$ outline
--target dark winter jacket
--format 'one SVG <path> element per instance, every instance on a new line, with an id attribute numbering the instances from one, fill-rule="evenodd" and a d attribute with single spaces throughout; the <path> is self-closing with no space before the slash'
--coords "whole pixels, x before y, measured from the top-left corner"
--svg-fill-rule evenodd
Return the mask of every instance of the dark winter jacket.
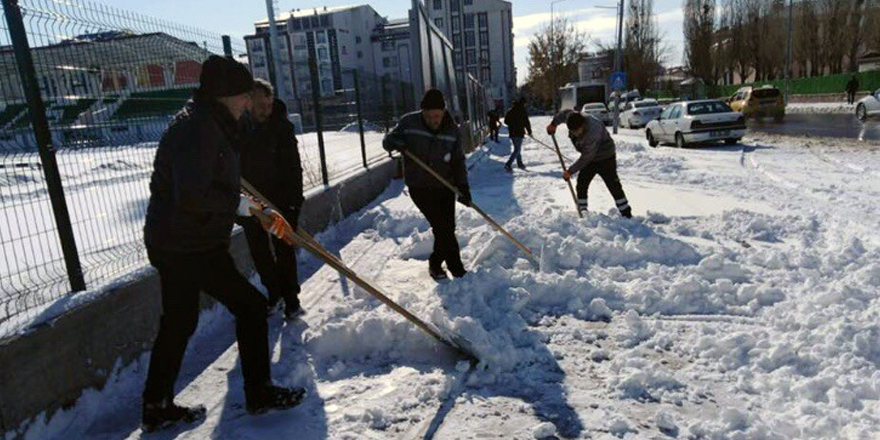
<path id="1" fill-rule="evenodd" d="M 287 119 L 287 108 L 281 100 L 275 100 L 272 114 L 266 122 L 249 121 L 245 131 L 245 145 L 241 152 L 241 175 L 280 209 L 300 211 L 303 201 L 303 172 L 293 124 Z"/>
<path id="2" fill-rule="evenodd" d="M 240 173 L 238 152 L 241 140 L 241 129 L 227 109 L 218 103 L 197 98 L 191 101 L 173 118 L 161 139 L 156 153 L 150 185 L 151 195 L 147 211 L 144 231 L 146 247 L 158 250 L 176 252 L 196 252 L 228 247 L 236 210 L 240 197 Z"/>
<path id="3" fill-rule="evenodd" d="M 447 112 L 439 130 L 433 131 L 425 123 L 421 112 L 417 111 L 403 116 L 396 127 L 384 137 L 383 146 L 388 151 L 404 149 L 412 153 L 453 184 L 463 193 L 469 194 L 469 186 L 461 137 L 459 129 Z M 404 160 L 405 183 L 410 187 L 425 188 L 444 188 L 443 184 L 408 158 Z"/>
<path id="4" fill-rule="evenodd" d="M 487 116 L 490 129 L 494 130 L 500 127 L 500 116 L 496 110 L 492 110 L 487 113 Z"/>
<path id="5" fill-rule="evenodd" d="M 859 83 L 857 79 L 855 78 L 851 78 L 851 80 L 847 83 L 846 87 L 846 91 L 852 93 L 854 93 L 858 91 L 859 87 Z"/>
<path id="6" fill-rule="evenodd" d="M 523 138 L 527 132 L 530 137 L 532 134 L 532 130 L 528 116 L 524 105 L 517 103 L 505 114 L 504 122 L 508 127 L 509 137 L 514 138 Z"/>
<path id="7" fill-rule="evenodd" d="M 585 114 L 586 128 L 582 136 L 575 138 L 571 136 L 571 140 L 576 150 L 580 153 L 580 157 L 576 160 L 574 164 L 570 165 L 568 171 L 571 175 L 579 172 L 591 163 L 614 158 L 616 155 L 615 145 L 603 122 L 594 116 Z M 564 110 L 555 116 L 552 122 L 553 125 L 559 125 L 565 122 L 568 116 L 574 110 Z"/>

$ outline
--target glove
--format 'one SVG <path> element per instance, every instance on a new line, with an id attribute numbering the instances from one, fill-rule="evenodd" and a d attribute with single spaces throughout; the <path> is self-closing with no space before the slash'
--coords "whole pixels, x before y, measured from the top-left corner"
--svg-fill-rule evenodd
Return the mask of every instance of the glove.
<path id="1" fill-rule="evenodd" d="M 294 230 L 281 214 L 274 210 L 269 208 L 267 208 L 262 212 L 272 218 L 270 225 L 264 225 L 264 227 L 269 233 L 282 240 L 286 235 L 294 233 Z"/>
<path id="2" fill-rule="evenodd" d="M 552 124 L 551 124 L 547 126 L 547 133 L 552 136 L 555 135 L 556 130 L 556 126 Z"/>
<path id="3" fill-rule="evenodd" d="M 565 181 L 569 181 L 571 178 L 572 177 L 568 170 L 565 170 L 562 176 Z"/>
<path id="4" fill-rule="evenodd" d="M 471 195 L 469 189 L 470 188 L 463 188 L 459 190 L 459 193 L 458 202 L 466 206 L 470 207 L 472 202 Z"/>
<path id="5" fill-rule="evenodd" d="M 236 211 L 236 214 L 241 217 L 252 217 L 253 215 L 251 209 L 262 211 L 263 207 L 259 203 L 248 196 L 241 193 L 239 204 Z"/>

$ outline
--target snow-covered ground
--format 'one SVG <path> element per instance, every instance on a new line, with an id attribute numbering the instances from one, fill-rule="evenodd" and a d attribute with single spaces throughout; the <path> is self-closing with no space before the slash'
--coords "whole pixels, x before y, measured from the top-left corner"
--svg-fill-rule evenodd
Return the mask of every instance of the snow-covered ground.
<path id="1" fill-rule="evenodd" d="M 426 276 L 431 233 L 398 181 L 368 207 L 320 235 L 319 240 L 415 314 L 467 340 L 483 362 L 474 369 L 314 258 L 302 257 L 303 303 L 309 314 L 287 325 L 272 317 L 273 371 L 278 383 L 307 387 L 310 396 L 298 409 L 257 417 L 243 416 L 241 382 L 235 344 L 223 352 L 216 341 L 233 334 L 230 318 L 220 310 L 210 311 L 190 347 L 179 402 L 204 404 L 210 409 L 205 422 L 150 436 L 138 432 L 138 402 L 148 358 L 117 372 L 104 390 L 89 392 L 75 406 L 31 427 L 25 438 L 141 438 L 456 439 L 609 438 L 652 439 L 868 439 L 880 432 L 880 251 L 880 207 L 880 146 L 844 141 L 799 141 L 778 137 L 751 137 L 741 145 L 686 149 L 648 148 L 638 131 L 622 130 L 617 139 L 620 174 L 637 218 L 620 219 L 599 177 L 590 190 L 591 215 L 578 220 L 554 153 L 528 140 L 523 154 L 529 170 L 508 175 L 502 169 L 507 143 L 471 155 L 471 182 L 474 200 L 540 256 L 541 264 L 532 264 L 470 209 L 458 208 L 458 234 L 470 275 L 438 285 Z M 562 128 L 558 137 L 567 157 L 575 156 Z M 542 127 L 549 119 L 535 118 L 532 125 Z"/>
<path id="2" fill-rule="evenodd" d="M 157 143 L 146 143 L 132 146 L 63 150 L 57 157 L 60 172 L 86 282 L 89 289 L 85 296 L 91 298 L 124 274 L 144 268 L 147 264 L 142 242 L 143 221 L 149 196 L 149 182 Z M 22 153 L 0 157 L 0 249 L 0 338 L 29 325 L 49 319 L 83 299 L 68 297 L 70 288 L 38 154 Z M 359 134 L 355 133 L 328 132 L 323 134 L 329 178 L 334 181 L 364 168 Z M 306 190 L 322 186 L 321 166 L 317 134 L 298 135 Z M 382 132 L 365 132 L 366 158 L 372 164 L 388 156 L 381 146 Z"/>
<path id="3" fill-rule="evenodd" d="M 851 105 L 843 101 L 839 102 L 807 103 L 789 103 L 786 107 L 786 112 L 790 114 L 855 114 L 855 105 Z"/>

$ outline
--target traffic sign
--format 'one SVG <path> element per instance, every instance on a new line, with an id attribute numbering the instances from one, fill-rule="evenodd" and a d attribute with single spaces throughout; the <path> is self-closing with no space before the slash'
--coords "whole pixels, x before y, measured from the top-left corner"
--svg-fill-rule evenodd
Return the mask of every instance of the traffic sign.
<path id="1" fill-rule="evenodd" d="M 611 75 L 611 90 L 619 90 L 621 91 L 626 89 L 627 81 L 627 76 L 626 72 L 616 72 Z"/>

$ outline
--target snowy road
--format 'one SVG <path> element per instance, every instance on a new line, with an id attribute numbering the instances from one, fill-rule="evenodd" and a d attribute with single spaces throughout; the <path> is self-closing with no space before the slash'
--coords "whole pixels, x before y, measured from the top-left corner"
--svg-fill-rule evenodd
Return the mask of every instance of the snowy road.
<path id="1" fill-rule="evenodd" d="M 235 344 L 221 354 L 205 348 L 216 334 L 232 334 L 228 315 L 213 311 L 200 329 L 186 362 L 194 372 L 179 397 L 182 402 L 207 404 L 210 414 L 204 423 L 153 436 L 140 436 L 136 408 L 145 364 L 124 369 L 103 391 L 87 394 L 77 406 L 28 431 L 31 438 L 176 438 L 421 439 L 428 430 L 438 440 L 499 438 L 510 439 L 552 438 L 865 439 L 880 431 L 880 262 L 879 147 L 847 141 L 800 141 L 768 135 L 747 138 L 743 145 L 694 149 L 648 148 L 640 131 L 623 130 L 617 138 L 620 174 L 637 218 L 624 220 L 613 211 L 614 203 L 598 177 L 590 191 L 591 215 L 578 221 L 554 154 L 528 141 L 523 152 L 529 171 L 506 174 L 502 169 L 506 144 L 472 155 L 471 182 L 475 201 L 542 257 L 541 269 L 531 264 L 472 211 L 460 208 L 457 219 L 464 260 L 475 269 L 464 279 L 437 285 L 425 276 L 431 235 L 400 184 L 393 184 L 374 204 L 317 237 L 358 271 L 373 279 L 412 312 L 470 340 L 484 364 L 464 377 L 456 359 L 381 304 L 310 257 L 303 258 L 304 319 L 288 326 L 273 318 L 274 375 L 281 384 L 305 386 L 311 394 L 300 409 L 258 417 L 242 417 L 241 381 Z M 575 156 L 562 129 L 558 136 L 568 157 Z M 440 408 L 450 395 L 454 405 Z M 549 122 L 536 117 L 535 128 Z"/>

